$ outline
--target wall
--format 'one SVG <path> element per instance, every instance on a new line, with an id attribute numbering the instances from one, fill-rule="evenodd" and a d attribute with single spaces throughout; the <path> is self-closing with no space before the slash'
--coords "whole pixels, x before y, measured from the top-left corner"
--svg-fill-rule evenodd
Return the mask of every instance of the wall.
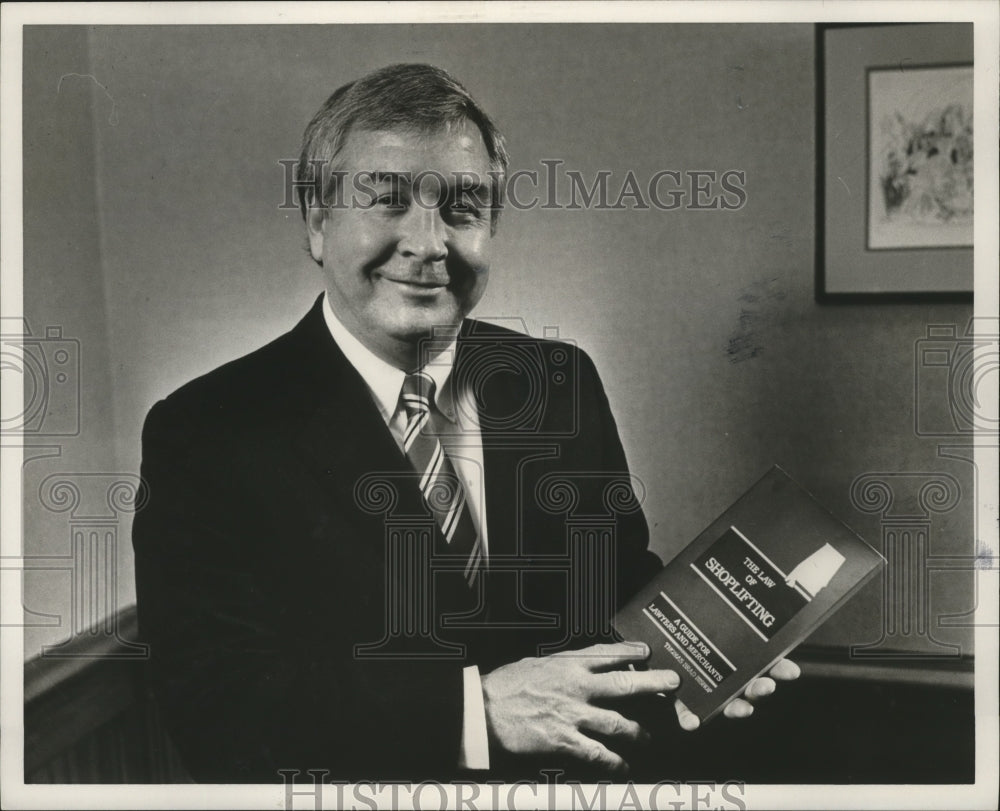
<path id="1" fill-rule="evenodd" d="M 79 474 L 122 471 L 116 444 L 115 389 L 131 384 L 112 368 L 105 266 L 102 261 L 100 192 L 105 182 L 97 165 L 99 131 L 107 116 L 106 100 L 92 78 L 86 30 L 37 26 L 25 28 L 23 96 L 24 246 L 24 317 L 31 336 L 25 352 L 40 362 L 25 369 L 36 373 L 25 377 L 26 414 L 31 416 L 26 437 L 24 484 L 27 570 L 24 575 L 25 656 L 37 655 L 41 645 L 55 643 L 67 637 L 75 620 L 78 626 L 101 616 L 104 607 L 74 607 L 73 548 L 69 515 L 101 515 L 108 505 L 90 492 L 77 509 L 60 481 L 90 482 Z M 125 604 L 134 599 L 131 553 L 126 535 L 115 556 L 121 576 L 116 584 L 100 575 L 116 597 L 103 602 Z M 56 362 L 61 351 L 68 352 L 65 364 Z M 61 330 L 61 335 L 46 336 L 48 329 Z M 56 374 L 67 374 L 61 384 Z"/>
<path id="2" fill-rule="evenodd" d="M 966 325 L 972 306 L 960 304 L 820 305 L 814 301 L 815 46 L 813 26 L 451 26 L 93 28 L 86 33 L 40 32 L 34 58 L 25 62 L 34 106 L 26 112 L 26 132 L 46 132 L 53 162 L 47 173 L 26 158 L 26 212 L 60 212 L 58 229 L 73 248 L 61 251 L 49 228 L 27 230 L 34 258 L 26 267 L 26 309 L 38 323 L 59 323 L 86 342 L 88 397 L 105 405 L 88 411 L 84 434 L 72 447 L 92 469 L 138 470 L 139 429 L 148 406 L 186 380 L 262 344 L 297 321 L 320 289 L 319 275 L 304 251 L 299 213 L 285 210 L 281 158 L 295 158 L 303 125 L 334 87 L 389 61 L 431 61 L 454 72 L 495 116 L 509 138 L 513 167 L 542 170 L 541 159 L 558 159 L 592 179 L 601 168 L 613 171 L 612 189 L 630 168 L 642 179 L 661 169 L 744 170 L 747 202 L 739 211 L 505 211 L 488 292 L 477 314 L 522 320 L 534 335 L 551 325 L 589 351 L 602 373 L 634 472 L 645 482 L 656 551 L 669 558 L 773 463 L 780 463 L 833 510 L 879 545 L 879 520 L 852 507 L 849 488 L 865 472 L 942 471 L 956 476 L 964 491 L 961 507 L 933 519 L 931 554 L 972 554 L 972 467 L 937 457 L 936 443 L 913 434 L 914 346 L 931 324 Z M 882 596 L 875 582 L 814 639 L 840 645 L 878 639 Z M 933 574 L 931 609 L 935 615 L 973 607 L 971 575 Z M 57 77 L 70 70 L 95 76 L 86 104 L 55 92 Z M 132 596 L 127 514 L 122 514 L 119 555 L 122 605 Z M 27 598 L 41 610 L 65 612 L 67 598 L 28 579 Z M 970 650 L 969 629 L 933 629 L 934 636 Z M 59 628 L 29 633 L 28 656 L 61 634 Z M 65 459 L 35 462 L 31 477 L 65 467 Z M 52 524 L 52 514 L 28 503 L 35 527 Z M 903 641 L 911 648 L 939 650 L 924 633 Z M 41 550 L 60 546 L 58 534 L 35 541 Z M 80 171 L 72 196 L 60 180 Z"/>

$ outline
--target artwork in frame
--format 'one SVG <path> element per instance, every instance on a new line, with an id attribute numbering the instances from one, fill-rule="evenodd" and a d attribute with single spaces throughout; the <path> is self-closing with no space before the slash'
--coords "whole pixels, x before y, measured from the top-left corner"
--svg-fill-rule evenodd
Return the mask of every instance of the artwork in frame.
<path id="1" fill-rule="evenodd" d="M 872 249 L 971 246 L 973 237 L 973 81 L 971 65 L 932 68 L 876 69 L 868 71 L 869 121 L 869 204 L 868 247 Z"/>
<path id="2" fill-rule="evenodd" d="M 971 296 L 973 285 L 973 32 L 971 24 L 882 25 L 822 26 L 818 34 L 818 115 L 817 284 L 820 299 L 848 296 Z"/>

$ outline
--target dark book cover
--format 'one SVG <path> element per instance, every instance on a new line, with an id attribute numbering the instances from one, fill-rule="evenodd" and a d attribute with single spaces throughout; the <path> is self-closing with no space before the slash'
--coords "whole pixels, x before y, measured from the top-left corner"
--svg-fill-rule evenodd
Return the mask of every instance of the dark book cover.
<path id="1" fill-rule="evenodd" d="M 774 467 L 670 562 L 615 617 L 614 626 L 624 639 L 646 641 L 652 652 L 647 667 L 674 669 L 682 679 L 676 694 L 704 724 L 749 684 L 805 639 L 881 568 L 884 558 L 790 478 L 780 467 Z"/>

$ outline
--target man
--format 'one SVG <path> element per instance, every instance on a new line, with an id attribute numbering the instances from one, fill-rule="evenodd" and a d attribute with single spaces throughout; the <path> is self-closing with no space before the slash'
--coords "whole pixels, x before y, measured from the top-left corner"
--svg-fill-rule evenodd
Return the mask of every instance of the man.
<path id="1" fill-rule="evenodd" d="M 465 319 L 485 290 L 507 163 L 503 138 L 469 93 L 439 68 L 396 64 L 336 90 L 307 128 L 297 176 L 310 253 L 322 270 L 326 290 L 298 326 L 263 348 L 186 385 L 151 409 L 143 432 L 143 473 L 149 501 L 134 523 L 140 630 L 151 646 L 151 680 L 175 742 L 195 780 L 221 782 L 280 781 L 279 769 L 323 769 L 337 778 L 447 779 L 469 769 L 529 777 L 544 766 L 589 769 L 589 774 L 625 774 L 627 752 L 649 737 L 624 699 L 667 694 L 679 684 L 673 671 L 637 669 L 649 653 L 641 645 L 613 641 L 609 622 L 615 608 L 657 570 L 659 563 L 647 549 L 647 530 L 603 389 L 590 359 L 573 348 Z M 773 691 L 774 682 L 763 678 L 748 690 L 748 699 Z M 749 715 L 751 705 L 739 699 L 726 714 Z M 588 516 L 599 531 L 580 531 L 575 516 Z M 774 675 L 794 676 L 794 665 L 782 664 Z M 678 707 L 682 727 L 698 720 Z"/>

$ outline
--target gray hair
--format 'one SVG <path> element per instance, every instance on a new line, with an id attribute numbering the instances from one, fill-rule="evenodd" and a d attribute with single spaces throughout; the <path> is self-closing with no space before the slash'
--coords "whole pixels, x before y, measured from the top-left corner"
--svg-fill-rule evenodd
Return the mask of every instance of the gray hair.
<path id="1" fill-rule="evenodd" d="M 329 199 L 335 189 L 338 176 L 326 174 L 343 148 L 352 129 L 382 130 L 399 129 L 424 132 L 468 120 L 479 128 L 490 160 L 492 196 L 491 227 L 495 232 L 502 204 L 509 158 L 503 136 L 487 114 L 466 89 L 445 71 L 432 65 L 415 63 L 390 65 L 340 87 L 331 95 L 306 127 L 300 156 L 295 168 L 295 187 L 301 212 L 305 219 L 310 206 Z"/>

